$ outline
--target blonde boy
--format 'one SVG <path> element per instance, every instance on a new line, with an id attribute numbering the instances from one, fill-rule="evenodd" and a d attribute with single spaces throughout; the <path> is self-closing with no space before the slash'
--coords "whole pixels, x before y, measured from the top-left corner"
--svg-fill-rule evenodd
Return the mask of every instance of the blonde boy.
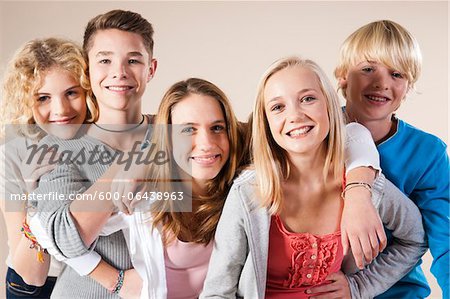
<path id="1" fill-rule="evenodd" d="M 356 121 L 367 127 L 370 131 L 379 151 L 382 169 L 386 176 L 419 207 L 433 258 L 431 270 L 443 291 L 443 298 L 449 298 L 449 177 L 450 167 L 445 143 L 435 136 L 420 130 L 397 118 L 395 113 L 418 79 L 421 71 L 422 60 L 419 46 L 415 38 L 403 27 L 393 21 L 383 20 L 370 23 L 358 29 L 347 38 L 341 47 L 339 61 L 335 74 L 346 101 L 346 115 L 348 121 Z M 415 268 L 385 293 L 376 298 L 426 298 L 430 293 L 430 289 L 419 263 Z"/>

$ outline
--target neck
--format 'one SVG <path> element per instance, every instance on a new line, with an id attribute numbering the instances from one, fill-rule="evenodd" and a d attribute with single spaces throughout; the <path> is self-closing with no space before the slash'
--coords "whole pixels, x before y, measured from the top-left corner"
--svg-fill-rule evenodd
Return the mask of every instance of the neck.
<path id="1" fill-rule="evenodd" d="M 352 122 L 354 121 L 359 123 L 366 127 L 370 132 L 375 143 L 378 144 L 385 140 L 394 134 L 396 130 L 395 125 L 396 124 L 393 119 L 393 115 L 391 114 L 385 118 L 373 120 L 368 120 L 357 117 L 349 106 L 346 110 L 347 118 L 347 122 Z"/>
<path id="2" fill-rule="evenodd" d="M 305 183 L 310 182 L 315 182 L 319 179 L 323 181 L 323 169 L 325 162 L 326 156 L 326 152 L 325 145 L 323 142 L 320 147 L 316 151 L 312 151 L 308 154 L 288 155 L 290 167 L 290 173 L 288 181 L 295 182 L 301 182 Z"/>
<path id="3" fill-rule="evenodd" d="M 102 109 L 102 107 L 99 107 L 100 112 L 98 117 L 97 124 L 112 124 L 116 125 L 127 124 L 138 124 L 142 119 L 142 113 L 140 107 L 135 109 L 129 109 L 125 111 L 118 111 L 116 110 L 112 111 L 108 111 L 108 109 Z M 107 113 L 102 113 L 102 111 L 107 111 Z"/>

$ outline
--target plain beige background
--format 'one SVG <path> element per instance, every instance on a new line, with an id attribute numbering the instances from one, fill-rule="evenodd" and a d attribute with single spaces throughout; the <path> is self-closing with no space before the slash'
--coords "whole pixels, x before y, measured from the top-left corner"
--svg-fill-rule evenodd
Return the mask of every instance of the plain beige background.
<path id="1" fill-rule="evenodd" d="M 417 85 L 417 93 L 410 95 L 399 111 L 399 116 L 412 124 L 436 135 L 448 143 L 448 94 L 449 90 L 448 77 L 449 62 L 448 55 L 448 24 L 449 6 L 447 1 L 435 2 L 368 2 L 364 1 L 338 2 L 305 1 L 291 2 L 148 2 L 114 2 L 108 1 L 90 2 L 32 1 L 28 2 L 2 1 L 0 5 L 0 73 L 2 78 L 6 63 L 23 43 L 33 38 L 53 36 L 67 37 L 81 43 L 84 27 L 89 20 L 96 15 L 116 8 L 132 10 L 140 13 L 155 26 L 155 57 L 159 62 L 155 78 L 148 85 L 143 104 L 145 112 L 154 113 L 165 90 L 174 82 L 189 77 L 200 77 L 210 80 L 222 88 L 232 101 L 236 113 L 242 121 L 250 113 L 258 80 L 267 66 L 280 57 L 296 54 L 313 59 L 321 65 L 333 81 L 332 73 L 337 59 L 339 44 L 352 32 L 368 22 L 380 19 L 391 19 L 403 25 L 416 36 L 422 48 L 424 65 L 422 76 Z M 6 237 L 3 225 L 0 218 L 0 261 L 4 261 L 6 254 Z M 434 289 L 431 298 L 440 298 L 441 294 L 432 276 L 429 280 Z M 0 271 L 0 290 L 4 285 L 5 266 L 3 262 Z M 428 270 L 430 257 L 427 257 L 424 269 Z M 5 293 L 1 289 L 0 298 Z"/>

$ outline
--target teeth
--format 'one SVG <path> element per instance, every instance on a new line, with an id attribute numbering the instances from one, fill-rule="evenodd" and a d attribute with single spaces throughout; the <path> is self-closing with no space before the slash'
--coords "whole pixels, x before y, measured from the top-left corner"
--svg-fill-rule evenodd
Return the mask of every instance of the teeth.
<path id="1" fill-rule="evenodd" d="M 306 133 L 310 131 L 312 127 L 308 126 L 304 127 L 294 130 L 290 132 L 289 133 L 290 136 L 295 137 L 306 134 Z"/>
<path id="2" fill-rule="evenodd" d="M 204 157 L 195 157 L 191 158 L 193 159 L 200 162 L 211 162 L 215 160 L 218 155 L 212 155 L 214 156 Z"/>
<path id="3" fill-rule="evenodd" d="M 387 100 L 387 98 L 383 97 L 371 96 L 367 96 L 369 99 L 374 101 L 381 102 L 386 102 Z"/>
<path id="4" fill-rule="evenodd" d="M 127 86 L 126 87 L 118 86 L 109 86 L 108 89 L 114 91 L 123 91 L 128 90 L 131 88 Z"/>

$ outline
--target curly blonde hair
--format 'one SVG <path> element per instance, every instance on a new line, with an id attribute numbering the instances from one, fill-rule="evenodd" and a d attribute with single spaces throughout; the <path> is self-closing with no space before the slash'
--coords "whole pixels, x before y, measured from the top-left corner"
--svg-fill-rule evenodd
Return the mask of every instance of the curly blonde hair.
<path id="1" fill-rule="evenodd" d="M 18 50 L 9 64 L 5 76 L 3 86 L 3 97 L 1 107 L 1 118 L 2 122 L 1 131 L 1 136 L 5 136 L 5 126 L 10 124 L 15 125 L 21 125 L 18 130 L 21 135 L 35 138 L 43 133 L 38 129 L 28 125 L 35 124 L 32 109 L 34 102 L 33 95 L 42 86 L 44 77 L 50 68 L 54 67 L 58 67 L 71 73 L 86 93 L 86 103 L 88 110 L 85 122 L 91 122 L 96 120 L 98 114 L 98 110 L 96 102 L 93 97 L 87 72 L 87 64 L 83 56 L 82 50 L 78 45 L 71 41 L 59 38 L 45 38 L 32 40 L 26 43 L 22 48 Z"/>

